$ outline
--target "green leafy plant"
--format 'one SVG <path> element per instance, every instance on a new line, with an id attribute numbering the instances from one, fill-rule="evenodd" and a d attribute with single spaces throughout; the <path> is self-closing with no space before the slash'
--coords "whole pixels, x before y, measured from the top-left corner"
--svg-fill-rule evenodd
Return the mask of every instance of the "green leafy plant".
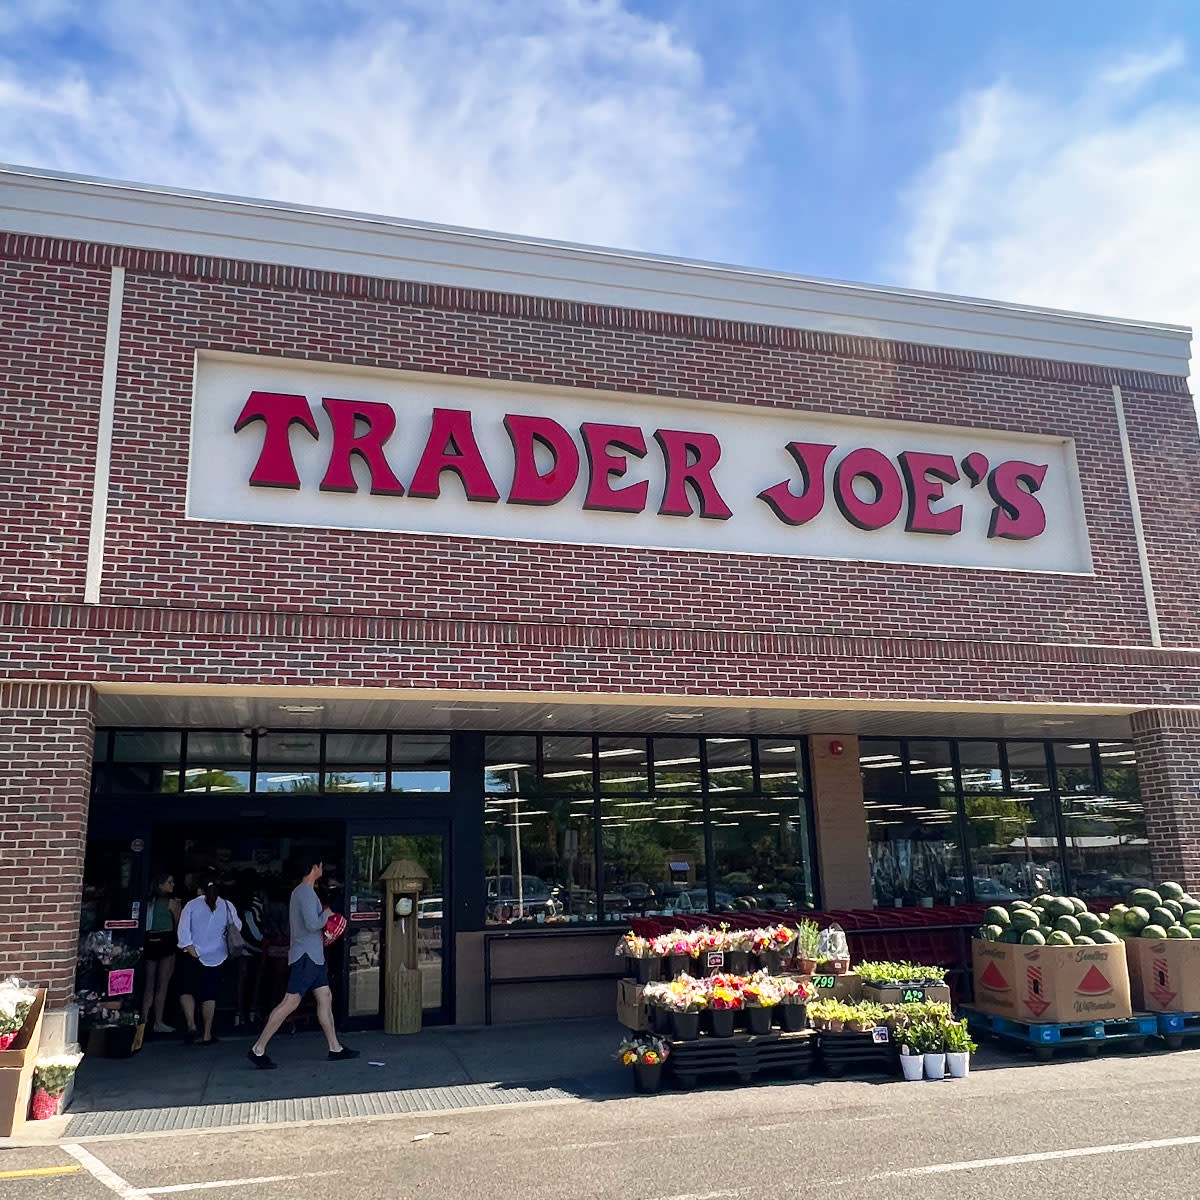
<path id="1" fill-rule="evenodd" d="M 64 1092 L 83 1057 L 81 1053 L 65 1054 L 38 1058 L 35 1063 L 32 1084 L 34 1091 L 44 1091 L 53 1096 L 59 1096 Z"/>
<path id="2" fill-rule="evenodd" d="M 946 1023 L 944 1029 L 944 1040 L 946 1052 L 963 1053 L 971 1053 L 977 1049 L 977 1045 L 970 1035 L 966 1021 L 957 1021 L 951 1020 Z"/>
<path id="3" fill-rule="evenodd" d="M 818 948 L 820 937 L 820 930 L 816 923 L 806 919 L 801 919 L 796 926 L 795 953 L 798 957 L 815 961 L 818 957 Z"/>
<path id="4" fill-rule="evenodd" d="M 863 962 L 855 965 L 854 971 L 864 983 L 880 986 L 888 986 L 909 983 L 941 983 L 945 981 L 946 969 L 938 966 L 931 966 L 903 961 L 893 962 Z"/>

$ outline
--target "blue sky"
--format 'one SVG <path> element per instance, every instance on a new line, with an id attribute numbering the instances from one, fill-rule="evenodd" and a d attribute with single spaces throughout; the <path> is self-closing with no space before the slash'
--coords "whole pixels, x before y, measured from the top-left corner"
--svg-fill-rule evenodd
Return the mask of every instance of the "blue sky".
<path id="1" fill-rule="evenodd" d="M 1200 223 L 1194 217 L 1200 173 L 1200 4 L 1068 0 L 995 4 L 866 0 L 838 5 L 766 0 L 307 0 L 209 0 L 204 5 L 11 0 L 0 8 L 0 161 L 738 263 L 811 275 L 921 288 L 1182 324 L 1200 321 Z"/>

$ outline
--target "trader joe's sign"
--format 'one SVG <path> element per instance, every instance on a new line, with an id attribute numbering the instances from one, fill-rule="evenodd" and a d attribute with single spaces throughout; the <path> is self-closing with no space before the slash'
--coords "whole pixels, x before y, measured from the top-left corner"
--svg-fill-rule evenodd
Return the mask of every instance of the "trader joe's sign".
<path id="1" fill-rule="evenodd" d="M 744 405 L 687 403 L 576 388 L 547 388 L 232 355 L 200 354 L 197 361 L 189 485 L 189 516 L 202 519 L 605 545 L 1086 573 L 1091 563 L 1072 445 L 1065 439 L 930 424 L 853 419 Z"/>

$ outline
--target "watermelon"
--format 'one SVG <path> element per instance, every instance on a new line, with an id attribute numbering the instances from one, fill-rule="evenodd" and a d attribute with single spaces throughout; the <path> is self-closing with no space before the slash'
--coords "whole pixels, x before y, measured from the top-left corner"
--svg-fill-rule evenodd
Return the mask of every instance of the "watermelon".
<path id="1" fill-rule="evenodd" d="M 1073 915 L 1064 915 L 1055 920 L 1054 929 L 1070 934 L 1073 938 L 1081 933 L 1081 925 L 1079 920 Z"/>
<path id="2" fill-rule="evenodd" d="M 1186 926 L 1176 924 L 1167 929 L 1167 934 L 1168 938 L 1181 939 L 1191 939 L 1193 935 Z"/>
<path id="3" fill-rule="evenodd" d="M 1092 934 L 1093 941 L 1097 944 L 1119 944 L 1121 940 L 1116 934 L 1108 930 L 1101 929 Z"/>
<path id="4" fill-rule="evenodd" d="M 1091 934 L 1100 929 L 1103 923 L 1100 917 L 1091 913 L 1085 912 L 1077 915 L 1077 919 L 1082 933 Z"/>
<path id="5" fill-rule="evenodd" d="M 1177 920 L 1183 917 L 1184 908 L 1181 902 L 1173 899 L 1164 899 L 1162 907 L 1172 912 L 1175 916 Z"/>
<path id="6" fill-rule="evenodd" d="M 1161 905 L 1162 898 L 1158 892 L 1144 888 L 1138 888 L 1129 893 L 1129 903 L 1131 907 L 1143 908 L 1148 912 Z"/>
<path id="7" fill-rule="evenodd" d="M 1074 944 L 1071 935 L 1061 930 L 1054 930 L 1046 940 L 1046 945 L 1057 946 L 1071 946 Z"/>
<path id="8" fill-rule="evenodd" d="M 1074 906 L 1070 900 L 1064 897 L 1054 897 L 1046 906 L 1046 910 L 1048 915 L 1056 919 L 1062 916 L 1073 916 L 1075 911 Z"/>
<path id="9" fill-rule="evenodd" d="M 1078 915 L 1087 912 L 1087 905 L 1082 899 L 1075 897 L 1067 897 L 1073 908 L 1074 915 Z"/>
<path id="10" fill-rule="evenodd" d="M 1158 889 L 1160 896 L 1164 899 L 1181 900 L 1185 894 L 1184 889 L 1178 883 L 1172 882 L 1165 882 L 1160 884 Z"/>
<path id="11" fill-rule="evenodd" d="M 1128 910 L 1128 906 L 1122 903 L 1113 905 L 1108 915 L 1110 919 L 1123 918 L 1125 914 Z"/>
<path id="12" fill-rule="evenodd" d="M 984 917 L 984 923 L 1006 927 L 1010 924 L 1010 919 L 1008 911 L 1003 906 L 993 906 L 988 909 Z"/>
<path id="13" fill-rule="evenodd" d="M 1176 923 L 1176 915 L 1168 909 L 1163 906 L 1159 906 L 1150 912 L 1150 924 L 1160 926 L 1165 929 Z"/>
<path id="14" fill-rule="evenodd" d="M 1028 901 L 1022 900 L 1015 900 L 1010 902 L 1009 909 L 1031 909 L 1032 905 Z"/>
<path id="15" fill-rule="evenodd" d="M 1001 926 L 993 924 L 987 924 L 980 927 L 979 933 L 980 939 L 985 941 L 994 942 L 999 941 L 1005 931 Z"/>
<path id="16" fill-rule="evenodd" d="M 1146 908 L 1139 906 L 1132 906 L 1123 917 L 1124 928 L 1129 932 L 1138 933 L 1149 923 L 1149 912 Z"/>
<path id="17" fill-rule="evenodd" d="M 1044 937 L 1049 938 L 1050 934 L 1054 932 L 1053 926 L 1043 924 L 1038 926 L 1038 931 L 1042 933 Z"/>
<path id="18" fill-rule="evenodd" d="M 1185 911 L 1183 918 L 1183 923 L 1190 926 L 1200 924 L 1200 909 Z"/>
<path id="19" fill-rule="evenodd" d="M 1004 930 L 1001 936 L 998 940 L 1003 943 L 1014 944 L 1019 943 L 1021 935 L 1019 931 L 1010 926 L 1010 927 Z"/>
<path id="20" fill-rule="evenodd" d="M 1046 945 L 1046 938 L 1036 929 L 1028 929 L 1021 933 L 1020 943 L 1026 945 Z"/>
<path id="21" fill-rule="evenodd" d="M 1019 932 L 1029 929 L 1036 928 L 1040 923 L 1037 915 L 1031 911 L 1019 910 L 1012 914 L 1011 921 L 1012 927 Z"/>
<path id="22" fill-rule="evenodd" d="M 1080 934 L 1074 938 L 1074 943 L 1076 946 L 1083 945 L 1093 945 L 1097 944 L 1094 937 L 1084 934 Z"/>
<path id="23" fill-rule="evenodd" d="M 1140 936 L 1145 939 L 1156 939 L 1161 940 L 1167 937 L 1166 929 L 1161 926 L 1152 924 L 1148 924 L 1140 931 Z"/>

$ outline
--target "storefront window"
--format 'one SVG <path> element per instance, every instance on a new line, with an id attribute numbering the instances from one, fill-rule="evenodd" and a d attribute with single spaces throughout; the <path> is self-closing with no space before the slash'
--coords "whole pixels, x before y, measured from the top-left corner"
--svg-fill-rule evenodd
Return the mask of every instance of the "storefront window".
<path id="1" fill-rule="evenodd" d="M 877 906 L 928 906 L 963 902 L 966 897 L 965 869 L 959 835 L 957 792 L 950 742 L 914 739 L 906 743 L 879 739 L 861 739 L 860 762 L 867 819 L 873 900 Z"/>
<path id="2" fill-rule="evenodd" d="M 647 740 L 643 738 L 601 737 L 599 741 L 597 758 L 601 791 L 615 793 L 648 795 L 650 791 L 648 772 L 648 759 Z"/>
<path id="3" fill-rule="evenodd" d="M 490 736 L 485 739 L 485 792 L 490 793 L 515 793 L 532 789 L 536 781 L 537 759 L 537 741 L 536 737 L 516 736 Z"/>
<path id="4" fill-rule="evenodd" d="M 1108 897 L 1123 896 L 1134 887 L 1151 885 L 1149 850 L 1132 743 L 1102 742 L 1096 748 L 1100 765 L 1100 787 L 1081 785 L 1084 778 L 1090 783 L 1094 778 L 1091 745 L 1054 746 L 1063 812 L 1065 847 L 1075 893 L 1081 896 Z M 1089 760 L 1085 766 L 1077 762 L 1085 756 Z M 1064 783 L 1074 783 L 1071 791 Z"/>
<path id="5" fill-rule="evenodd" d="M 593 819 L 590 807 L 574 807 L 569 796 L 538 798 L 515 795 L 489 796 L 485 809 L 484 862 L 487 871 L 485 921 L 487 925 L 544 925 L 553 926 L 597 920 Z"/>
<path id="6" fill-rule="evenodd" d="M 619 795 L 601 797 L 601 814 L 605 881 L 603 904 L 607 919 L 703 909 L 707 907 L 706 883 L 702 875 L 697 883 L 696 868 L 703 856 L 703 812 L 700 800 L 668 795 L 656 800 Z"/>
<path id="7" fill-rule="evenodd" d="M 240 731 L 188 731 L 186 743 L 186 766 L 184 774 L 184 790 L 188 792 L 249 792 L 252 739 Z"/>
<path id="8" fill-rule="evenodd" d="M 391 785 L 393 792 L 449 792 L 451 779 L 449 736 L 444 734 L 424 735 L 395 734 L 392 738 L 392 762 Z"/>
<path id="9" fill-rule="evenodd" d="M 701 770 L 700 747 L 698 740 L 690 738 L 668 738 L 653 738 L 654 790 L 661 795 L 698 793 L 701 789 Z"/>
<path id="10" fill-rule="evenodd" d="M 721 793 L 721 812 L 712 811 L 714 900 L 717 911 L 762 911 L 789 912 L 814 904 L 812 871 L 808 856 L 807 815 L 804 797 L 750 796 L 731 798 Z"/>
<path id="11" fill-rule="evenodd" d="M 804 794 L 807 790 L 804 741 L 800 739 L 780 740 L 761 738 L 758 742 L 759 785 L 762 792 L 786 795 Z"/>
<path id="12" fill-rule="evenodd" d="M 958 743 L 970 852 L 974 866 L 976 898 L 1001 901 L 1048 891 L 1060 892 L 1063 887 L 1056 823 L 1044 743 L 1007 743 L 1011 787 L 1005 786 L 999 743 L 967 741 Z"/>
<path id="13" fill-rule="evenodd" d="M 543 741 L 543 755 L 541 785 L 546 793 L 576 793 L 582 790 L 592 791 L 593 787 L 593 745 L 591 737 L 545 737 Z"/>

